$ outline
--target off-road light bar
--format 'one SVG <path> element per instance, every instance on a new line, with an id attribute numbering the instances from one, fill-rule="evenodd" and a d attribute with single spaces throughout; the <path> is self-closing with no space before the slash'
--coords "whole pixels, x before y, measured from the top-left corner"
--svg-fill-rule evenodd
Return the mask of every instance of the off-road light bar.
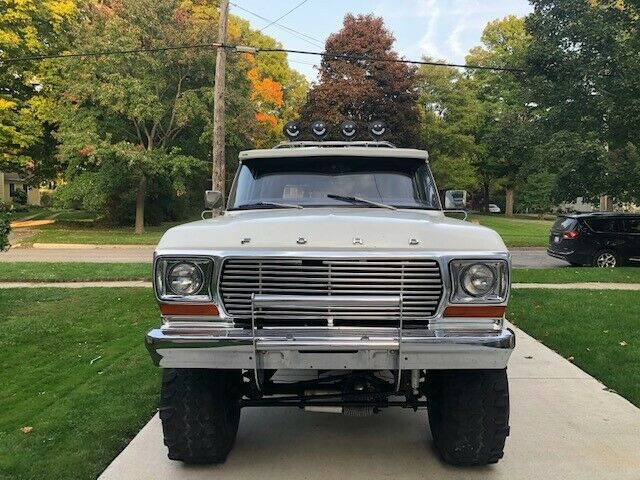
<path id="1" fill-rule="evenodd" d="M 350 141 L 354 139 L 356 135 L 357 131 L 357 126 L 355 122 L 350 120 L 345 120 L 340 126 L 340 132 L 345 140 Z"/>
<path id="2" fill-rule="evenodd" d="M 386 133 L 387 130 L 386 125 L 383 121 L 376 120 L 369 123 L 369 131 L 371 138 L 375 141 L 381 140 Z"/>
<path id="3" fill-rule="evenodd" d="M 324 140 L 327 136 L 329 131 L 326 122 L 321 120 L 317 120 L 312 123 L 311 128 L 311 132 L 313 136 L 316 140 L 320 141 Z"/>
<path id="4" fill-rule="evenodd" d="M 289 141 L 294 141 L 300 138 L 301 131 L 300 124 L 294 121 L 290 121 L 285 124 L 283 130 L 284 135 L 286 136 Z"/>

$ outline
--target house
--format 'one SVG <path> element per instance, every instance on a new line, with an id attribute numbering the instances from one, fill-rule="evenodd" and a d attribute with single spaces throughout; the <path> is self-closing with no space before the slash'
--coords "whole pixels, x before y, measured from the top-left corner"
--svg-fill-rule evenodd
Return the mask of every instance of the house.
<path id="1" fill-rule="evenodd" d="M 40 205 L 41 195 L 38 188 L 29 187 L 25 184 L 25 180 L 16 173 L 8 172 L 0 172 L 0 201 L 7 203 L 12 203 L 14 194 L 16 190 L 21 189 L 27 193 L 27 204 L 32 205 Z"/>

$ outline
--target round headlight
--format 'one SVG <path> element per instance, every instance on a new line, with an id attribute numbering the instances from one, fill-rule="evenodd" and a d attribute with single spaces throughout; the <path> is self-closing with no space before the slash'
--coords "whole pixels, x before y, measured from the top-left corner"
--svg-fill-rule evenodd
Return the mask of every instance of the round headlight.
<path id="1" fill-rule="evenodd" d="M 203 275 L 201 270 L 196 264 L 184 262 L 175 264 L 170 270 L 168 274 L 168 284 L 171 290 L 178 295 L 193 295 L 199 291 L 203 284 Z"/>
<path id="2" fill-rule="evenodd" d="M 475 297 L 479 297 L 487 294 L 493 290 L 496 280 L 496 276 L 494 270 L 482 263 L 480 263 L 471 265 L 464 269 L 461 276 L 462 278 L 462 287 L 467 294 Z"/>

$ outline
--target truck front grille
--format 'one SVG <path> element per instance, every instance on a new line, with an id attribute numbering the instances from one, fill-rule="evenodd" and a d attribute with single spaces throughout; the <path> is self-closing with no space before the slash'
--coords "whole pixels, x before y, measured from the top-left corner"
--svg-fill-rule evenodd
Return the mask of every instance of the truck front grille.
<path id="1" fill-rule="evenodd" d="M 219 291 L 225 311 L 239 324 L 251 324 L 251 294 L 337 296 L 344 295 L 389 296 L 401 294 L 403 299 L 403 322 L 408 326 L 426 326 L 428 319 L 434 315 L 441 300 L 443 288 L 440 269 L 437 261 L 425 259 L 343 259 L 269 258 L 234 258 L 224 260 L 219 285 Z M 394 306 L 360 306 L 320 307 L 262 307 L 256 310 L 257 325 L 268 326 L 316 325 L 394 326 L 398 324 L 400 310 Z"/>

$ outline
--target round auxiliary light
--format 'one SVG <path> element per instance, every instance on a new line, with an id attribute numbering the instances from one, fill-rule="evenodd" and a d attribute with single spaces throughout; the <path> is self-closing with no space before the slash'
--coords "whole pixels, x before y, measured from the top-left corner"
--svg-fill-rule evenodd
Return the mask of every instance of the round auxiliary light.
<path id="1" fill-rule="evenodd" d="M 297 140 L 300 136 L 301 132 L 300 124 L 294 121 L 290 121 L 285 124 L 283 128 L 283 132 L 289 141 L 293 141 Z"/>
<path id="2" fill-rule="evenodd" d="M 168 285 L 171 291 L 178 295 L 192 295 L 197 293 L 201 288 L 203 284 L 203 274 L 201 269 L 195 264 L 188 262 L 181 262 L 172 266 L 168 273 Z"/>
<path id="3" fill-rule="evenodd" d="M 340 126 L 340 131 L 341 135 L 345 138 L 345 140 L 349 141 L 354 139 L 357 132 L 357 126 L 355 122 L 350 120 L 345 120 Z"/>
<path id="4" fill-rule="evenodd" d="M 462 272 L 462 289 L 468 294 L 474 297 L 481 297 L 491 292 L 494 288 L 496 281 L 496 275 L 493 269 L 485 264 L 477 263 L 466 267 Z"/>
<path id="5" fill-rule="evenodd" d="M 324 140 L 328 134 L 328 126 L 324 121 L 318 120 L 312 123 L 311 128 L 313 137 L 317 140 L 320 141 Z"/>
<path id="6" fill-rule="evenodd" d="M 378 141 L 385 135 L 387 131 L 386 125 L 383 121 L 378 120 L 372 121 L 369 125 L 369 132 L 373 140 Z"/>

